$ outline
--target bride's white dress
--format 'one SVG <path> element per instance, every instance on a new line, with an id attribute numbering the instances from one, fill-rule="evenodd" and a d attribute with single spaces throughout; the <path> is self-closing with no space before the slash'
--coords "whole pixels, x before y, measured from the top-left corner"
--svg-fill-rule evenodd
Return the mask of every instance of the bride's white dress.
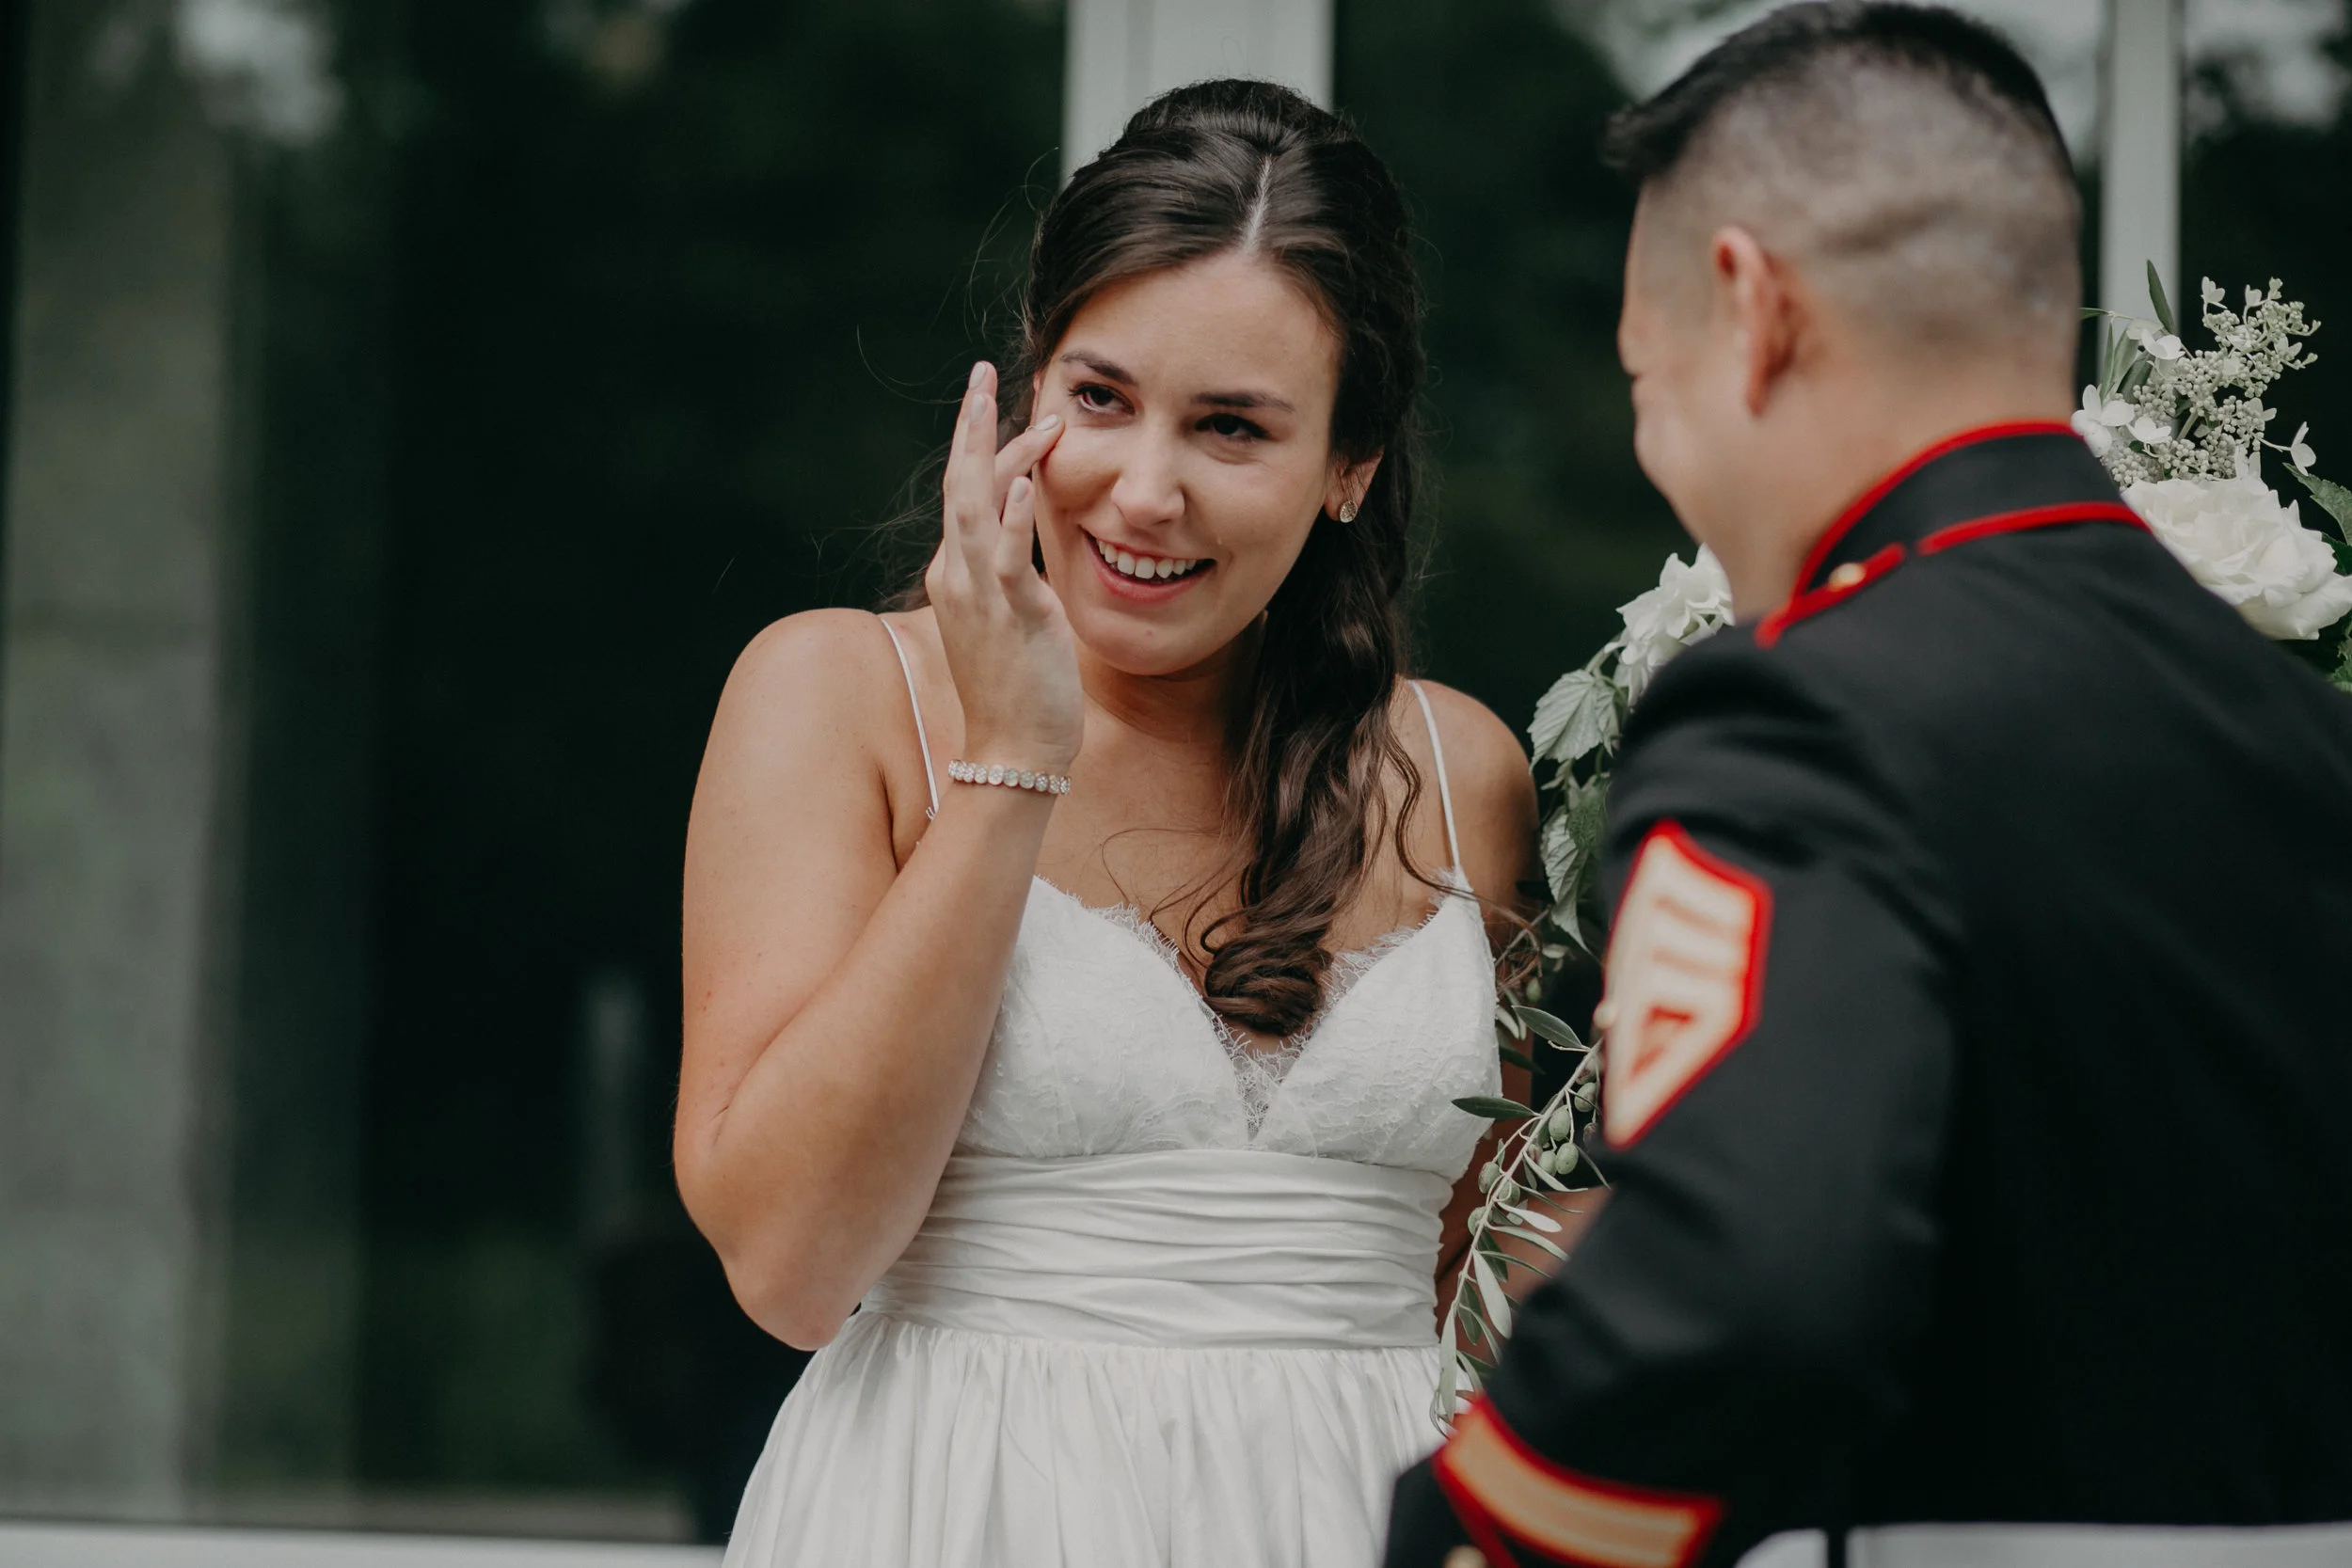
<path id="1" fill-rule="evenodd" d="M 1441 1210 L 1484 1129 L 1450 1101 L 1498 1090 L 1491 960 L 1474 899 L 1448 895 L 1425 923 L 1346 961 L 1320 1021 L 1278 1053 L 1252 1054 L 1209 1011 L 1153 927 L 1133 911 L 1092 909 L 1041 879 L 1032 885 L 987 1060 L 954 1152 L 919 1234 L 786 1401 L 745 1495 L 725 1560 L 732 1568 L 1367 1568 L 1378 1559 L 1392 1477 L 1437 1443 L 1429 1412 L 1438 1374 L 1433 1281 Z M 1440 751 L 1436 766 L 1451 847 L 1454 834 Z"/>

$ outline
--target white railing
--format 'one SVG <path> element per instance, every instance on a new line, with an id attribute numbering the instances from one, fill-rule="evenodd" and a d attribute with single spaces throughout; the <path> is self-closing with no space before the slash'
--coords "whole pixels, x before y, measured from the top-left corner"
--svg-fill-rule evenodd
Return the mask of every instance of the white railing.
<path id="1" fill-rule="evenodd" d="M 711 1547 L 373 1534 L 321 1531 L 13 1523 L 0 1520 L 0 1563 L 8 1568 L 717 1568 L 722 1553 Z"/>

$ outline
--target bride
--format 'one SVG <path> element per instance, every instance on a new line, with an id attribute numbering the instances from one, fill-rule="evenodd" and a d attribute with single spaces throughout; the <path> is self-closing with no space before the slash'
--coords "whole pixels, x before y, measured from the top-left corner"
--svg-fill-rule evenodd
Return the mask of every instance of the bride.
<path id="1" fill-rule="evenodd" d="M 772 1568 L 1324 1568 L 1375 1560 L 1392 1474 L 1430 1448 L 1441 1224 L 1485 1128 L 1450 1101 L 1498 1090 L 1492 954 L 1481 900 L 1507 907 L 1531 854 L 1534 792 L 1514 736 L 1470 698 L 1401 676 L 1419 304 L 1402 201 L 1385 167 L 1343 122 L 1280 87 L 1233 81 L 1179 89 L 1150 104 L 1048 207 L 1036 238 L 1015 369 L 974 368 L 945 472 L 942 539 L 914 610 L 794 615 L 746 650 L 720 704 L 691 816 L 685 890 L 685 1055 L 675 1142 L 680 1188 L 749 1313 L 788 1343 L 823 1348 L 783 1409 L 742 1503 L 727 1562 Z"/>

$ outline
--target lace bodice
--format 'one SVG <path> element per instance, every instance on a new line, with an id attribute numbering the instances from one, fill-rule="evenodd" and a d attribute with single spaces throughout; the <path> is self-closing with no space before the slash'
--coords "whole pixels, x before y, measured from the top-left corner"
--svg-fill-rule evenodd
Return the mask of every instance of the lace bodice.
<path id="1" fill-rule="evenodd" d="M 1275 1050 L 1251 1051 L 1225 1028 L 1178 966 L 1168 941 L 1136 911 L 1094 909 L 1041 879 L 1033 879 L 988 1055 L 958 1140 L 959 1153 L 1045 1159 L 1190 1149 L 1254 1149 L 1429 1171 L 1452 1180 L 1465 1169 L 1486 1125 L 1450 1104 L 1457 1097 L 1499 1093 L 1492 962 L 1478 908 L 1455 869 L 1429 919 L 1335 965 L 1331 998 L 1310 1029 Z M 1443 755 L 1430 730 L 1449 846 L 1459 863 Z"/>
<path id="2" fill-rule="evenodd" d="M 1150 927 L 1129 912 L 1093 910 L 1041 879 L 1033 883 L 989 1053 L 959 1141 L 961 1152 L 1045 1158 L 1200 1148 L 1249 1148 L 1429 1170 L 1452 1180 L 1466 1166 L 1485 1125 L 1450 1105 L 1454 1097 L 1499 1092 L 1492 1021 L 1492 964 L 1473 899 L 1449 895 L 1426 923 L 1365 959 L 1309 1030 L 1273 1053 L 1252 1053 L 1227 1035 Z"/>

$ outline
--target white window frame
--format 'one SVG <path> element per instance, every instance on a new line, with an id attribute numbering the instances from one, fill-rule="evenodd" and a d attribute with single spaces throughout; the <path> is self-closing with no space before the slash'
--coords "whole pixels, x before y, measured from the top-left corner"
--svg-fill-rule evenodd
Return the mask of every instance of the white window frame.
<path id="1" fill-rule="evenodd" d="M 2175 309 L 2181 299 L 2179 260 L 2179 191 L 2182 152 L 2181 109 L 2184 55 L 2181 0 L 2107 0 L 2102 116 L 2099 306 L 2136 318 L 2151 313 L 2146 267 L 2152 261 Z"/>

